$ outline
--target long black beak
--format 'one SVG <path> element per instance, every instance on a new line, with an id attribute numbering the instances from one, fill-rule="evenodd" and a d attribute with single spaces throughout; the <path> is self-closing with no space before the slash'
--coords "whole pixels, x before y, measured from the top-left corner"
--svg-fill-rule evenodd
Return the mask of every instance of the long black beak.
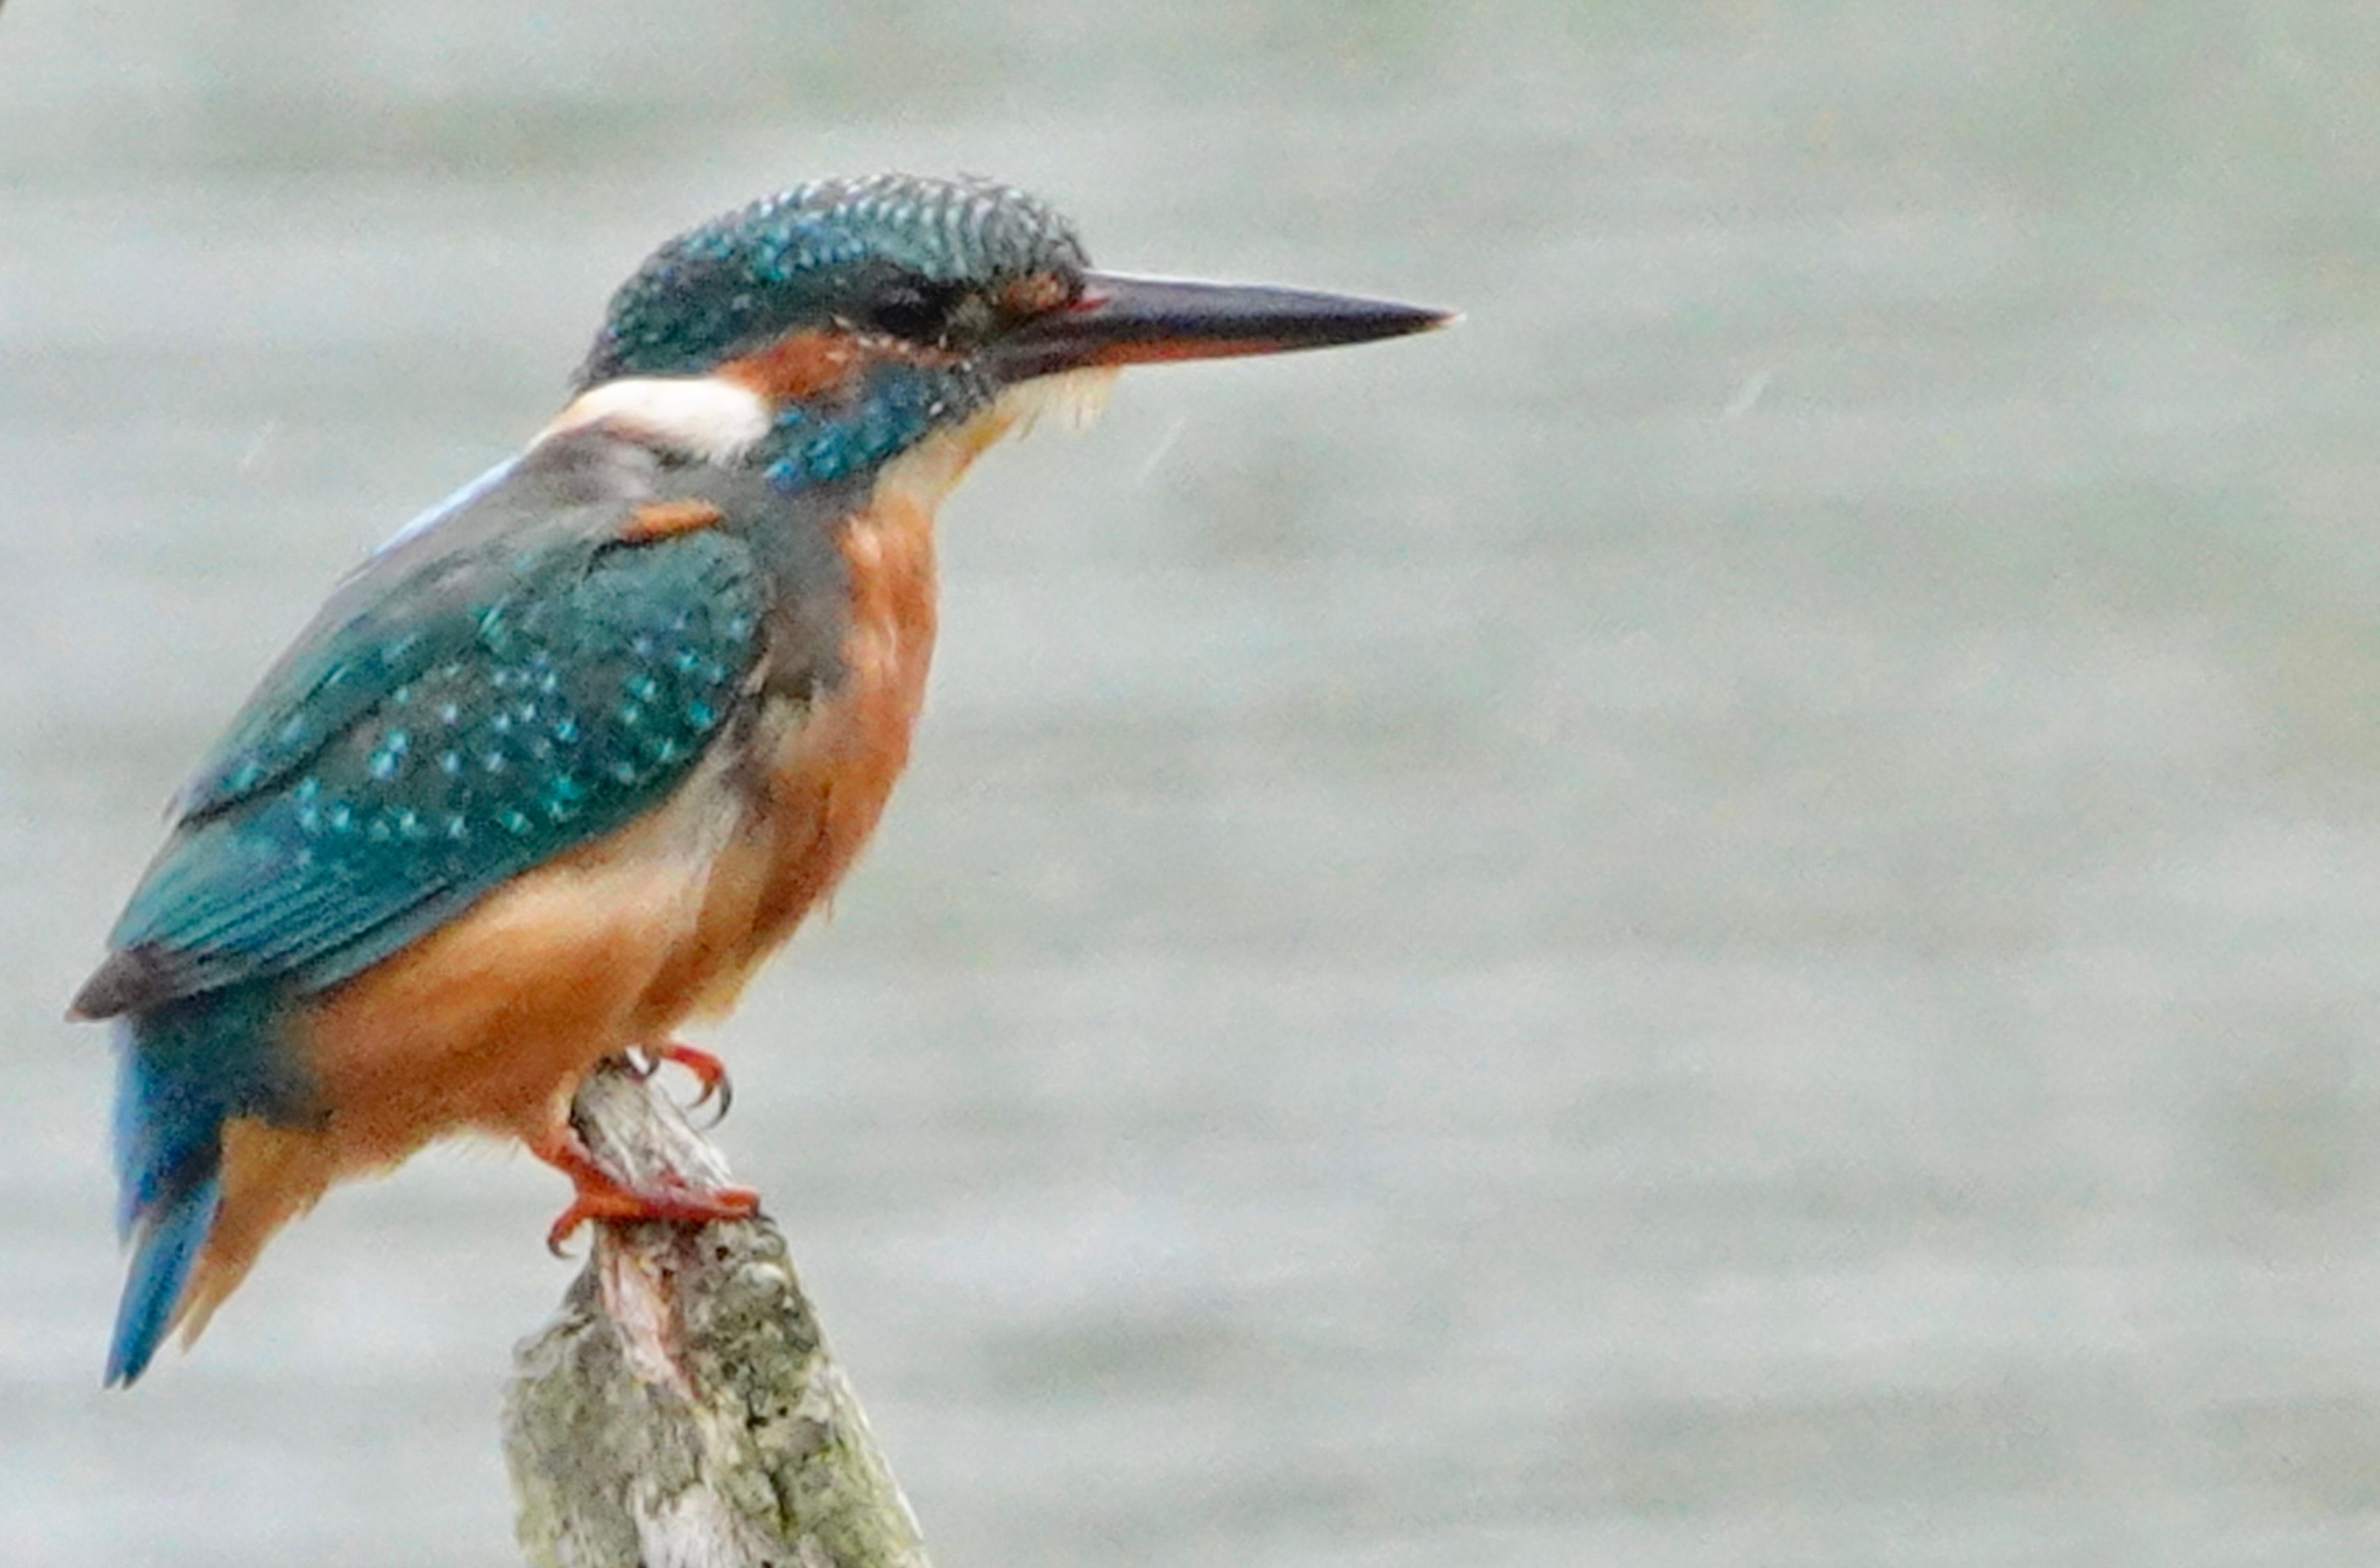
<path id="1" fill-rule="evenodd" d="M 1350 345 L 1442 327 L 1457 319 L 1453 312 L 1385 301 L 1269 286 L 1220 285 L 1093 273 L 1085 273 L 1085 291 L 1075 301 L 1019 324 L 989 350 L 995 371 L 1009 382 L 1075 369 L 1169 360 L 1248 356 Z"/>

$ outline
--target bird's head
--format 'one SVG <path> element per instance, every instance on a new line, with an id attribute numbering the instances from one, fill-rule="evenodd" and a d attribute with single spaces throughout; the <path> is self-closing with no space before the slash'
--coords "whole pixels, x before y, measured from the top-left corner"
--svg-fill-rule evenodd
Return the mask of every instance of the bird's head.
<path id="1" fill-rule="evenodd" d="M 665 243 L 619 290 L 576 383 L 578 395 L 562 425 L 609 419 L 707 460 L 759 463 L 782 488 L 798 489 L 869 472 L 941 437 L 946 484 L 974 454 L 1016 422 L 1047 407 L 1090 408 L 1115 369 L 1135 362 L 1257 354 L 1348 344 L 1428 329 L 1451 319 L 1438 310 L 1305 291 L 1132 278 L 1093 271 L 1072 225 L 1041 201 L 998 183 L 893 176 L 814 181 L 724 215 Z"/>

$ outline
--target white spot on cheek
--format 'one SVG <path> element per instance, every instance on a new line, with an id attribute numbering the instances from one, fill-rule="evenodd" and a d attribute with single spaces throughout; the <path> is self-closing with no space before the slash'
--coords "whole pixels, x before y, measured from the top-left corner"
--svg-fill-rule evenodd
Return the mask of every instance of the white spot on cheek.
<path id="1" fill-rule="evenodd" d="M 752 390 L 719 377 L 628 378 L 601 383 L 578 396 L 538 435 L 538 442 L 593 424 L 608 422 L 643 439 L 688 456 L 716 463 L 733 462 L 761 439 L 771 426 L 771 410 L 767 401 Z"/>

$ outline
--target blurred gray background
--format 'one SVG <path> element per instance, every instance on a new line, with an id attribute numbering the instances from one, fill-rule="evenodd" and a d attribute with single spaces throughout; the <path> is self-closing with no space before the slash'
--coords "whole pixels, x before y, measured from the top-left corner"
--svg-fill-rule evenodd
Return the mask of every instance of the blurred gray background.
<path id="1" fill-rule="evenodd" d="M 103 1036 L 57 1020 L 156 837 L 159 803 L 271 655 L 358 553 L 542 422 L 616 278 L 678 226 L 807 175 L 887 167 L 995 173 L 1053 196 L 1111 266 L 1389 292 L 1469 311 L 1459 332 L 1342 355 L 1136 374 L 1096 435 L 998 453 L 946 511 L 947 626 L 921 753 L 863 871 L 717 1036 L 743 1091 L 723 1139 L 774 1209 L 946 1564 L 2338 1564 L 2380 1557 L 2380 10 L 2350 4 L 1380 4 L 179 3 L 15 0 L 0 21 L 0 1005 L 7 1022 L 0 1180 L 0 1560 L 15 1568 L 512 1563 L 494 1410 L 508 1355 L 569 1278 L 538 1246 L 563 1184 L 517 1156 L 453 1150 L 334 1198 L 280 1243 L 201 1347 L 125 1397 L 95 1386 L 119 1265 L 108 1227 Z"/>

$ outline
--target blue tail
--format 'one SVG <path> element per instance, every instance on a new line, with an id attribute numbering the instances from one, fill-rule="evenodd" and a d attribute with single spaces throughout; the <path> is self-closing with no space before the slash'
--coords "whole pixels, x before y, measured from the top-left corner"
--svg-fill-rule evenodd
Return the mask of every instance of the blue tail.
<path id="1" fill-rule="evenodd" d="M 107 1361 L 105 1381 L 108 1386 L 129 1385 L 142 1375 L 173 1322 L 176 1308 L 214 1217 L 221 1196 L 219 1160 L 216 1169 L 141 1218 L 131 1267 L 120 1302 Z"/>
<path id="2" fill-rule="evenodd" d="M 289 1103 L 275 1029 L 274 997 L 262 986 L 237 986 L 171 1002 L 117 1021 L 118 1083 L 115 1116 L 115 1153 L 120 1189 L 119 1225 L 133 1241 L 133 1257 L 118 1311 L 105 1373 L 108 1385 L 128 1385 L 141 1376 L 171 1326 L 222 1199 L 223 1126 L 235 1114 L 272 1114 Z"/>

